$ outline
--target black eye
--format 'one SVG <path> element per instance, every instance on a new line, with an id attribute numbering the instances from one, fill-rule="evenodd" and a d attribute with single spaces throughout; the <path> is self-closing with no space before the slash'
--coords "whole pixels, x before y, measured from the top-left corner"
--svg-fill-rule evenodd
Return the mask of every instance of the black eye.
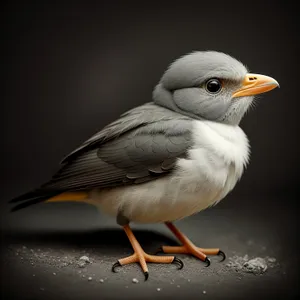
<path id="1" fill-rule="evenodd" d="M 219 81 L 221 80 L 215 79 L 209 79 L 206 83 L 205 88 L 206 86 L 206 90 L 210 93 L 214 93 L 214 94 L 219 92 L 221 90 L 222 86 L 221 82 Z"/>

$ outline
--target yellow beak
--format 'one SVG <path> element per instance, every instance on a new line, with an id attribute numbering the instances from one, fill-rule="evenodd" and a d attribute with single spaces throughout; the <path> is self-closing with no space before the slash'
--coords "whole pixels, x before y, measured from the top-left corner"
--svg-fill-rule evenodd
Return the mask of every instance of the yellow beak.
<path id="1" fill-rule="evenodd" d="M 233 98 L 236 97 L 250 96 L 263 93 L 271 90 L 277 87 L 279 87 L 279 83 L 274 79 L 268 76 L 257 74 L 252 74 L 248 73 L 245 77 L 241 88 L 234 92 L 232 96 Z"/>

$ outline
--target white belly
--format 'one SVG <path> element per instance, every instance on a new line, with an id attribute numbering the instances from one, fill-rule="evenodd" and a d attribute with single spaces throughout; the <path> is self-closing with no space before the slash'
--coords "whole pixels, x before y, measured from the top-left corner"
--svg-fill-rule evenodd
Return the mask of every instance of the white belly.
<path id="1" fill-rule="evenodd" d="M 161 179 L 133 186 L 115 188 L 110 190 L 94 191 L 91 195 L 91 202 L 107 213 L 116 216 L 120 210 L 128 219 L 134 222 L 145 223 L 154 223 L 159 222 L 172 221 L 183 218 L 196 213 L 210 206 L 215 204 L 225 197 L 229 191 L 231 191 L 242 174 L 244 165 L 248 162 L 248 142 L 246 136 L 240 128 L 206 121 L 195 121 L 193 133 L 194 148 L 189 150 L 188 159 L 178 159 L 177 167 L 172 174 Z"/>

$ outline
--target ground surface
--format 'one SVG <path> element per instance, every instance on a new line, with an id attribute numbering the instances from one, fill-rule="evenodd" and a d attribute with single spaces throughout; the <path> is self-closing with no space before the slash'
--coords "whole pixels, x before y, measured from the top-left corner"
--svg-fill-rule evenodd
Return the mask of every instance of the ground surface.
<path id="1" fill-rule="evenodd" d="M 221 263 L 214 257 L 211 264 L 207 269 L 203 263 L 191 257 L 179 254 L 185 265 L 182 270 L 177 270 L 174 265 L 149 265 L 150 276 L 148 281 L 144 283 L 144 277 L 138 265 L 124 266 L 116 274 L 111 272 L 111 266 L 116 260 L 132 253 L 132 249 L 123 231 L 115 224 L 113 219 L 100 215 L 94 208 L 83 205 L 47 204 L 36 206 L 18 213 L 4 215 L 2 219 L 2 236 L 3 250 L 1 271 L 3 300 L 9 297 L 21 299 L 173 299 L 250 299 L 268 297 L 279 299 L 293 299 L 298 295 L 298 272 L 296 268 L 299 264 L 298 253 L 293 249 L 294 245 L 293 235 L 296 231 L 296 213 L 280 208 L 280 203 L 267 210 L 249 206 L 244 211 L 227 208 L 221 205 L 197 215 L 175 223 L 200 247 L 220 247 L 227 255 L 227 259 Z M 176 245 L 177 241 L 164 225 L 133 225 L 136 236 L 146 251 L 152 254 L 160 245 Z M 238 264 L 257 257 L 264 258 L 267 268 L 263 274 L 257 275 Z M 90 261 L 85 263 L 79 259 L 86 255 Z M 279 220 L 288 220 L 283 223 Z"/>

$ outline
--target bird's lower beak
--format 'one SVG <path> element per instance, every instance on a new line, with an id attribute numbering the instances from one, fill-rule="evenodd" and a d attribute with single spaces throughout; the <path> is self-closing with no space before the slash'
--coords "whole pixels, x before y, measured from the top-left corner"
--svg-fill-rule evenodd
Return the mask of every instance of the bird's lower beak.
<path id="1" fill-rule="evenodd" d="M 279 87 L 279 83 L 274 79 L 268 76 L 257 74 L 250 74 L 250 73 L 245 76 L 242 86 L 242 87 L 233 93 L 232 97 L 238 97 L 249 96 L 263 93 L 271 90 L 277 87 Z"/>

